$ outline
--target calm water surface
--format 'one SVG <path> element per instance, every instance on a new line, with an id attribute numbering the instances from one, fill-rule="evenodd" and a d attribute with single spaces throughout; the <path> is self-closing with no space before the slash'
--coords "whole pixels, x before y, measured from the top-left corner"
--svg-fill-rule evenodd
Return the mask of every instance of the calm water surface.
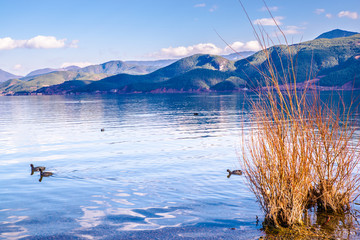
<path id="1" fill-rule="evenodd" d="M 227 178 L 226 169 L 239 169 L 237 153 L 245 110 L 242 94 L 202 94 L 180 94 L 138 95 L 133 95 L 0 97 L 0 238 L 11 239 L 165 239 L 173 238 L 186 239 L 202 238 L 222 239 L 255 239 L 262 235 L 261 226 L 256 224 L 256 214 L 262 221 L 263 216 L 253 196 L 244 184 L 244 179 L 240 175 Z M 30 174 L 30 164 L 46 166 L 46 170 L 54 172 L 54 176 L 39 180 L 39 173 Z"/>

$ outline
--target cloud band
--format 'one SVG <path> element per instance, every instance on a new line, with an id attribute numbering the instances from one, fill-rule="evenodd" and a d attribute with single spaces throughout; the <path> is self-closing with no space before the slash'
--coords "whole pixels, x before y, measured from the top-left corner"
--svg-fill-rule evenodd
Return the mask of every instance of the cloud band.
<path id="1" fill-rule="evenodd" d="M 78 40 L 74 40 L 68 43 L 67 44 L 67 39 L 56 39 L 56 37 L 52 36 L 45 36 L 39 35 L 37 36 L 27 40 L 15 40 L 9 37 L 1 38 L 0 39 L 0 50 L 9 50 L 18 48 L 37 49 L 42 49 L 63 48 L 77 48 L 77 46 Z"/>
<path id="2" fill-rule="evenodd" d="M 206 54 L 223 55 L 233 53 L 235 52 L 233 50 L 240 52 L 241 51 L 257 51 L 261 49 L 261 47 L 257 41 L 250 41 L 245 43 L 241 42 L 235 42 L 224 48 L 217 47 L 214 43 L 201 43 L 196 45 L 188 46 L 171 47 L 167 48 L 163 48 L 158 52 L 152 53 L 147 57 L 156 58 L 178 58 L 188 56 L 195 54 Z"/>

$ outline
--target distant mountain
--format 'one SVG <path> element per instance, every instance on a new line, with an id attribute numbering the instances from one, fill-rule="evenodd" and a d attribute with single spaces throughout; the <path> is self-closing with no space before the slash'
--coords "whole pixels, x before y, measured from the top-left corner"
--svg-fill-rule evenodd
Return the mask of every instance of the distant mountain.
<path id="1" fill-rule="evenodd" d="M 162 60 L 158 61 L 112 61 L 97 65 L 93 65 L 76 70 L 79 72 L 95 74 L 104 73 L 110 75 L 114 75 L 122 73 L 137 75 L 147 74 L 167 65 L 175 61 L 176 60 Z"/>
<path id="2" fill-rule="evenodd" d="M 29 77 L 33 77 L 34 76 L 46 74 L 57 71 L 65 71 L 61 69 L 47 68 L 43 68 L 45 69 L 38 69 L 31 72 L 26 75 L 23 80 L 25 80 L 29 78 Z"/>
<path id="3" fill-rule="evenodd" d="M 52 72 L 63 71 L 76 71 L 82 68 L 78 67 L 79 66 L 68 66 L 70 67 L 62 68 L 56 68 L 58 69 L 52 68 L 47 68 L 35 70 L 29 73 L 24 77 L 21 80 L 27 81 L 26 80 L 31 79 L 31 77 L 41 75 L 47 74 Z"/>
<path id="4" fill-rule="evenodd" d="M 122 61 L 112 61 L 97 65 L 92 65 L 76 70 L 79 72 L 94 74 L 105 73 L 111 75 L 113 75 L 121 73 L 130 73 L 130 75 L 133 71 L 135 74 L 141 72 L 139 73 L 143 73 L 146 69 L 140 69 L 138 68 L 134 69 L 135 67 L 131 65 L 129 65 Z"/>
<path id="5" fill-rule="evenodd" d="M 0 86 L 0 91 L 5 92 L 14 92 L 12 93 L 21 92 L 34 92 L 41 88 L 63 83 L 67 81 L 74 80 L 99 80 L 108 76 L 109 75 L 103 74 L 96 74 L 80 73 L 69 71 L 58 71 L 56 72 L 52 72 L 47 74 L 32 76 L 26 81 L 15 79 L 17 81 L 10 80 L 3 82 Z"/>
<path id="6" fill-rule="evenodd" d="M 166 67 L 165 67 L 146 75 L 138 76 L 123 74 L 112 76 L 90 84 L 90 85 L 83 89 L 83 91 L 93 91 L 95 90 L 108 91 L 112 89 L 116 89 L 123 88 L 128 85 L 135 84 L 139 87 L 139 84 L 152 84 L 166 81 L 170 79 L 181 75 L 191 70 L 198 69 L 205 69 L 221 71 L 230 71 L 235 69 L 233 63 L 233 62 L 219 56 L 211 55 L 205 55 L 198 54 L 192 56 L 181 59 L 174 63 Z"/>
<path id="7" fill-rule="evenodd" d="M 22 76 L 18 76 L 2 70 L 0 68 L 0 82 L 3 82 L 10 79 L 13 79 L 21 77 Z"/>
<path id="8" fill-rule="evenodd" d="M 319 39 L 323 38 L 330 39 L 344 37 L 348 37 L 359 33 L 357 32 L 346 31 L 344 30 L 337 29 L 327 32 L 324 33 L 320 35 L 316 38 L 314 39 Z"/>
<path id="9" fill-rule="evenodd" d="M 70 66 L 63 68 L 65 71 L 76 71 L 82 68 L 79 67 L 74 65 L 73 65 L 71 66 Z"/>
<path id="10" fill-rule="evenodd" d="M 123 89 L 123 91 L 151 91 L 161 87 L 175 88 L 177 89 L 184 88 L 188 89 L 195 86 L 197 90 L 200 86 L 199 83 L 200 79 L 204 79 L 201 81 L 212 81 L 217 83 L 219 81 L 213 79 L 219 79 L 224 80 L 232 76 L 231 74 L 224 73 L 235 70 L 234 63 L 222 57 L 213 55 L 201 54 L 191 56 L 181 59 L 170 65 L 146 75 L 138 75 L 120 74 L 103 79 L 99 81 L 93 82 L 81 88 L 76 89 L 75 91 L 84 92 L 105 91 L 109 91 L 113 89 Z M 187 78 L 187 86 L 182 87 L 176 83 L 178 80 L 183 78 Z M 207 83 L 202 86 L 207 89 L 215 84 L 207 84 Z M 175 77 L 180 77 L 177 81 Z"/>
<path id="11" fill-rule="evenodd" d="M 39 89 L 61 84 L 68 81 L 72 81 L 63 85 L 68 90 L 72 89 L 71 84 L 75 84 L 77 88 L 88 84 L 92 81 L 95 81 L 114 75 L 121 73 L 127 73 L 137 75 L 152 72 L 177 60 L 159 60 L 157 61 L 131 61 L 128 63 L 121 61 L 111 61 L 106 63 L 80 68 L 76 66 L 72 66 L 57 69 L 51 68 L 39 69 L 31 72 L 26 76 L 19 79 L 23 81 L 11 82 L 11 86 L 8 86 L 9 83 L 5 83 L 5 85 L 0 87 L 0 92 L 22 92 L 27 91 L 31 92 L 36 91 Z M 59 91 L 59 88 L 49 90 L 49 93 L 53 91 L 55 92 Z M 84 81 L 83 85 L 80 84 L 75 80 Z"/>
<path id="12" fill-rule="evenodd" d="M 75 66 L 69 66 L 65 68 L 47 68 L 35 70 L 20 79 L 26 81 L 32 78 L 30 77 L 37 76 L 47 74 L 52 72 L 65 71 L 73 71 L 81 73 L 98 74 L 103 73 L 109 75 L 114 75 L 122 73 L 133 74 L 135 75 L 140 74 L 146 74 L 154 71 L 158 69 L 166 66 L 178 60 L 158 60 L 154 61 L 111 61 L 101 64 L 96 65 L 92 65 L 82 68 Z"/>

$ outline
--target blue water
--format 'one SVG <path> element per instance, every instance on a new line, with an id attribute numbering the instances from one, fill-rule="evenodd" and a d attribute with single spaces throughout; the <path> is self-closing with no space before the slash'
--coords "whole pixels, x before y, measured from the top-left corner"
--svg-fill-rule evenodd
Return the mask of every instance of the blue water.
<path id="1" fill-rule="evenodd" d="M 263 235 L 256 221 L 256 215 L 262 220 L 263 215 L 253 196 L 246 186 L 242 176 L 227 177 L 226 169 L 239 169 L 237 151 L 240 147 L 241 129 L 248 127 L 242 121 L 248 115 L 242 94 L 133 94 L 129 95 L 104 95 L 0 97 L 0 238 L 9 239 L 195 239 L 255 239 Z M 51 171 L 55 174 L 39 181 L 39 172 L 30 175 L 30 163 L 46 167 L 46 171 Z"/>

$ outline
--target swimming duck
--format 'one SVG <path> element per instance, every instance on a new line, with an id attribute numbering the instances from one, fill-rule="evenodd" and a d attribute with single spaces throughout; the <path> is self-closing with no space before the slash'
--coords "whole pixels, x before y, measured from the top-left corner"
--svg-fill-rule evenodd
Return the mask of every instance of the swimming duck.
<path id="1" fill-rule="evenodd" d="M 240 170 L 234 170 L 232 171 L 228 169 L 227 168 L 227 172 L 229 172 L 229 175 L 227 176 L 229 179 L 232 174 L 237 175 L 241 175 L 244 173 Z"/>
<path id="2" fill-rule="evenodd" d="M 43 177 L 48 177 L 53 175 L 53 173 L 51 172 L 43 172 L 43 171 L 40 167 L 39 172 L 40 170 L 40 176 Z"/>
<path id="3" fill-rule="evenodd" d="M 32 164 L 30 164 L 31 170 L 31 174 L 32 176 L 34 172 L 36 172 L 40 171 L 40 168 L 43 172 L 44 171 L 46 167 L 42 166 L 34 167 L 34 165 Z"/>

